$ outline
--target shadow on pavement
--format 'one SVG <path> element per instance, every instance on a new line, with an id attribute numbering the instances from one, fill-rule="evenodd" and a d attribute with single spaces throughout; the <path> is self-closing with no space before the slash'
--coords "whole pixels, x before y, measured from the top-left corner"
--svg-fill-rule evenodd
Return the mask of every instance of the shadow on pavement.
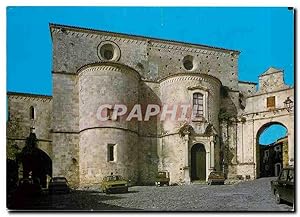
<path id="1" fill-rule="evenodd" d="M 47 193 L 44 193 L 38 196 L 13 195 L 7 206 L 10 211 L 27 211 L 31 210 L 42 211 L 73 211 L 92 211 L 90 210 L 99 211 L 111 211 L 116 210 L 123 211 L 138 210 L 136 209 L 124 208 L 124 207 L 106 204 L 104 201 L 111 200 L 118 200 L 124 198 L 119 196 L 115 196 L 111 194 L 107 195 L 103 193 L 96 191 L 75 190 L 68 194 L 57 194 L 51 195 Z M 134 192 L 128 192 L 131 193 L 136 193 Z"/>

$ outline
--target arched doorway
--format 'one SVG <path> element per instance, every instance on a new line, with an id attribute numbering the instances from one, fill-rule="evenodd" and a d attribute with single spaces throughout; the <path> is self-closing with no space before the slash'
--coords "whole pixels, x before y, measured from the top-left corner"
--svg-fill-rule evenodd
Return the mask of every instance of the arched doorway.
<path id="1" fill-rule="evenodd" d="M 205 148 L 203 144 L 195 144 L 191 149 L 191 181 L 200 180 L 206 181 L 206 153 Z"/>
<path id="2" fill-rule="evenodd" d="M 258 130 L 256 140 L 256 172 L 257 178 L 264 177 L 278 176 L 280 169 L 288 164 L 288 144 L 287 129 L 282 123 L 276 122 L 270 122 L 265 124 Z"/>
<path id="3" fill-rule="evenodd" d="M 22 161 L 21 161 L 23 168 L 23 176 L 24 178 L 28 178 L 30 173 L 32 174 L 31 176 L 39 179 L 40 183 L 42 187 L 46 187 L 47 185 L 47 175 L 51 177 L 52 177 L 52 161 L 50 157 L 43 151 L 40 149 L 36 148 L 30 153 L 25 153 L 22 157 Z"/>
<path id="4" fill-rule="evenodd" d="M 42 150 L 36 147 L 37 145 L 37 139 L 35 134 L 34 133 L 30 133 L 29 137 L 27 137 L 25 146 L 20 153 L 17 158 L 17 162 L 22 164 L 23 172 L 23 178 L 27 178 L 31 176 L 32 178 L 36 178 L 39 180 L 42 187 L 46 187 L 47 185 L 47 175 L 51 177 L 52 177 L 52 161 L 48 154 L 46 153 Z"/>

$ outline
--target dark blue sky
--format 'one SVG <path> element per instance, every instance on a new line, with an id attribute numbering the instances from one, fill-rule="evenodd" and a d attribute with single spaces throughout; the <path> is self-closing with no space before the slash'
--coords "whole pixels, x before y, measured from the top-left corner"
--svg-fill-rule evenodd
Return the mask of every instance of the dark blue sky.
<path id="1" fill-rule="evenodd" d="M 290 85 L 294 84 L 293 61 L 294 45 L 293 40 L 294 26 L 293 12 L 285 8 L 191 8 L 187 7 L 183 8 L 141 7 L 131 8 L 125 7 L 7 7 L 7 90 L 12 91 L 45 94 L 51 95 L 52 90 L 51 71 L 51 41 L 49 27 L 49 23 L 64 24 L 118 32 L 201 44 L 227 48 L 241 51 L 239 62 L 239 80 L 258 82 L 258 75 L 262 73 L 270 66 L 285 69 L 285 81 Z"/>

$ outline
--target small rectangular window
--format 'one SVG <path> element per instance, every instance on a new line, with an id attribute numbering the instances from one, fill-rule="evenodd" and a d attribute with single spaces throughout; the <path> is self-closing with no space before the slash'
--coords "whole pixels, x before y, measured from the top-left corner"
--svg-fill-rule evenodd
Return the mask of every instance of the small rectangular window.
<path id="1" fill-rule="evenodd" d="M 275 108 L 275 96 L 270 96 L 272 97 L 267 97 L 267 108 Z"/>
<path id="2" fill-rule="evenodd" d="M 115 150 L 116 152 L 115 147 L 116 144 L 108 144 L 107 157 L 109 158 L 106 160 L 111 161 L 115 161 Z"/>

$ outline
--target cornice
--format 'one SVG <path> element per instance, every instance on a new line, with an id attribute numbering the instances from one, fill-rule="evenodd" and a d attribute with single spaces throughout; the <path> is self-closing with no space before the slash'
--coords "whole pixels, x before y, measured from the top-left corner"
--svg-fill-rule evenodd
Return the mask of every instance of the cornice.
<path id="1" fill-rule="evenodd" d="M 294 87 L 291 87 L 286 85 L 287 87 L 281 89 L 273 90 L 275 91 L 266 92 L 262 92 L 258 90 L 258 91 L 253 94 L 246 97 L 246 99 L 255 97 L 263 95 L 268 95 L 273 94 L 279 92 L 287 91 L 290 90 L 294 90 Z"/>
<path id="2" fill-rule="evenodd" d="M 178 50 L 193 53 L 201 53 L 210 55 L 225 56 L 229 55 L 233 56 L 239 55 L 240 51 L 204 45 L 171 40 L 148 37 L 114 32 L 97 30 L 88 28 L 77 27 L 64 25 L 54 24 L 50 24 L 51 37 L 54 34 L 64 34 L 79 37 L 90 38 L 104 40 L 111 40 L 111 41 L 127 43 L 138 45 L 147 45 L 153 47 L 164 49 Z"/>
<path id="3" fill-rule="evenodd" d="M 188 73 L 178 73 L 164 78 L 160 80 L 160 85 L 163 86 L 170 83 L 177 82 L 175 81 L 192 80 L 207 81 L 209 82 L 214 81 L 217 85 L 221 85 L 222 84 L 220 80 L 212 76 L 204 74 Z"/>
<path id="4" fill-rule="evenodd" d="M 7 92 L 7 96 L 10 98 L 12 98 L 19 99 L 17 98 L 28 100 L 34 100 L 32 99 L 40 100 L 46 102 L 44 101 L 48 101 L 48 102 L 52 100 L 52 96 L 48 95 L 35 94 L 29 93 L 13 92 Z"/>
<path id="5" fill-rule="evenodd" d="M 81 67 L 77 70 L 78 75 L 80 76 L 86 72 L 101 71 L 113 71 L 125 73 L 129 73 L 139 81 L 141 80 L 141 77 L 139 73 L 134 69 L 130 67 L 120 63 L 110 61 L 112 62 L 97 62 L 85 65 Z"/>

